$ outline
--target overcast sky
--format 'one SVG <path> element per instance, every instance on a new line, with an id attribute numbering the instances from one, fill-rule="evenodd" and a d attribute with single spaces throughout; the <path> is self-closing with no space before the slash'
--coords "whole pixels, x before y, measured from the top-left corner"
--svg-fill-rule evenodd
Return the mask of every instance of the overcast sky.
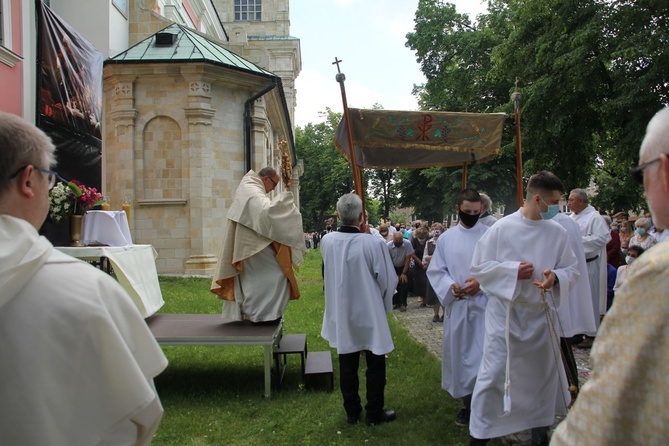
<path id="1" fill-rule="evenodd" d="M 340 69 L 346 76 L 346 92 L 349 107 L 370 108 L 377 103 L 390 110 L 417 110 L 417 101 L 411 93 L 414 84 L 421 84 L 425 81 L 413 52 L 405 46 L 405 34 L 413 30 L 413 23 L 418 0 L 290 0 L 291 35 L 301 40 L 302 70 L 296 81 L 297 97 L 295 124 L 299 126 L 323 121 L 319 114 L 329 106 L 335 112 L 343 112 L 340 88 L 335 79 L 337 68 L 332 63 L 336 57 L 341 60 Z M 472 18 L 477 14 L 485 11 L 485 5 L 478 0 L 452 0 L 459 12 L 469 13 Z"/>

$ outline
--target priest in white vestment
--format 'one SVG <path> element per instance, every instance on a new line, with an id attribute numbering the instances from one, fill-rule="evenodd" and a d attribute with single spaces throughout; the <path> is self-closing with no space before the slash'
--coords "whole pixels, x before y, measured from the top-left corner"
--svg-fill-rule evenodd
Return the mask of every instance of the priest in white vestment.
<path id="1" fill-rule="evenodd" d="M 454 398 L 462 398 L 464 407 L 456 416 L 456 424 L 465 426 L 469 424 L 472 394 L 481 359 L 485 329 L 485 310 L 488 300 L 487 295 L 481 291 L 477 280 L 472 277 L 470 271 L 472 257 L 476 244 L 489 227 L 479 221 L 482 205 L 482 198 L 475 189 L 464 189 L 457 197 L 456 211 L 459 217 L 458 225 L 441 235 L 427 271 L 427 276 L 444 309 L 442 355 L 442 387 Z"/>
<path id="2" fill-rule="evenodd" d="M 486 329 L 482 359 L 473 393 L 471 418 L 469 426 L 473 444 L 485 444 L 488 439 L 531 429 L 536 444 L 547 444 L 547 431 L 556 414 L 564 414 L 570 401 L 567 382 L 559 350 L 559 332 L 550 328 L 560 301 L 561 291 L 568 294 L 570 286 L 578 277 L 576 256 L 570 247 L 567 232 L 558 223 L 547 220 L 555 216 L 563 189 L 562 182 L 551 172 L 540 172 L 529 179 L 524 206 L 519 211 L 500 220 L 485 233 L 476 246 L 472 260 L 471 273 L 489 297 L 485 320 Z"/>
<path id="3" fill-rule="evenodd" d="M 621 446 L 634 445 L 665 445 L 669 436 L 669 373 L 669 301 L 667 293 L 669 286 L 669 241 L 665 240 L 649 249 L 628 267 L 628 277 L 616 295 L 612 306 L 603 321 L 591 352 L 592 377 L 584 385 L 574 406 L 567 417 L 556 429 L 551 438 L 551 446 L 591 445 Z M 669 110 L 665 107 L 650 122 L 640 149 L 639 164 L 631 174 L 644 185 L 645 195 L 656 226 L 667 229 L 669 225 Z"/>
<path id="4" fill-rule="evenodd" d="M 152 380 L 167 366 L 167 360 L 132 300 L 114 279 L 88 264 L 59 252 L 38 231 L 49 212 L 49 192 L 56 179 L 56 173 L 48 170 L 54 163 L 54 146 L 45 134 L 17 116 L 0 113 L 0 340 L 0 445 L 34 446 L 149 445 L 162 417 L 163 410 Z"/>
<path id="5" fill-rule="evenodd" d="M 395 412 L 384 409 L 384 390 L 386 383 L 385 355 L 393 351 L 394 347 L 386 315 L 392 311 L 392 299 L 398 280 L 385 242 L 380 238 L 361 232 L 359 228 L 362 221 L 362 201 L 356 194 L 346 194 L 340 198 L 337 204 L 337 212 L 342 225 L 337 232 L 328 233 L 322 240 L 321 247 L 324 269 L 325 309 L 321 334 L 331 347 L 337 349 L 340 367 L 340 386 L 349 425 L 358 423 L 363 409 L 358 391 L 359 385 L 358 370 L 361 352 L 364 352 L 367 367 L 365 421 L 371 425 L 393 421 L 396 417 Z"/>
<path id="6" fill-rule="evenodd" d="M 607 299 L 607 258 L 606 245 L 611 239 L 610 230 L 604 219 L 594 207 L 588 204 L 588 196 L 584 189 L 575 189 L 570 192 L 569 199 L 569 206 L 572 211 L 571 218 L 578 224 L 581 234 L 588 272 L 591 290 L 591 295 L 596 327 L 599 327 L 601 317 L 606 313 Z"/>
<path id="7" fill-rule="evenodd" d="M 275 189 L 281 180 L 275 169 L 266 166 L 258 174 L 251 170 L 242 178 L 227 215 L 227 226 L 217 267 L 211 285 L 211 291 L 223 300 L 222 316 L 224 321 L 229 322 L 247 319 L 253 322 L 267 322 L 277 320 L 283 316 L 289 300 L 298 299 L 300 295 L 293 269 L 301 264 L 306 247 L 303 239 L 301 214 L 295 205 L 292 191 L 283 191 L 272 200 L 266 195 Z"/>

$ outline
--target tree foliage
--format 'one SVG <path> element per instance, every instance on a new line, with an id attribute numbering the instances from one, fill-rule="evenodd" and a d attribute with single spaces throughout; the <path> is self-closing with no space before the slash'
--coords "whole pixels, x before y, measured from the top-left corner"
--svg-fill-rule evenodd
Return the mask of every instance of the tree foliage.
<path id="1" fill-rule="evenodd" d="M 333 141 L 336 127 L 342 115 L 335 113 L 327 108 L 325 121 L 317 124 L 308 124 L 303 128 L 297 127 L 295 131 L 296 156 L 304 161 L 304 173 L 300 179 L 300 208 L 303 218 L 303 226 L 305 231 L 319 231 L 323 229 L 325 217 L 335 214 L 336 202 L 340 196 L 354 189 L 350 166 L 336 148 Z"/>
<path id="2" fill-rule="evenodd" d="M 593 179 L 600 193 L 593 201 L 605 210 L 640 209 L 643 205 L 640 188 L 629 180 L 628 169 L 638 161 L 638 150 L 647 122 L 654 113 L 669 101 L 669 82 L 665 79 L 669 68 L 669 3 L 656 0 L 488 0 L 488 11 L 472 20 L 468 15 L 458 13 L 454 5 L 440 0 L 420 0 L 416 11 L 414 32 L 407 34 L 407 46 L 413 50 L 427 81 L 413 88 L 423 109 L 474 112 L 506 112 L 511 119 L 514 109 L 508 97 L 517 84 L 522 96 L 521 105 L 523 168 L 525 178 L 538 170 L 552 170 L 564 180 L 567 189 L 588 186 Z M 495 161 L 470 167 L 468 185 L 488 192 L 496 203 L 506 203 L 508 209 L 517 207 L 516 192 L 514 122 L 509 118 L 505 129 L 501 153 Z M 448 168 L 398 174 L 402 205 L 425 196 L 431 207 L 440 193 L 446 206 L 450 206 L 461 185 L 460 169 Z"/>

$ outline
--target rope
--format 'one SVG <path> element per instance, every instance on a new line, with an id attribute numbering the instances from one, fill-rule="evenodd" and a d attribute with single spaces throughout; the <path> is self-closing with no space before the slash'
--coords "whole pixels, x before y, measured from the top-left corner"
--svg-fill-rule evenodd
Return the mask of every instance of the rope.
<path id="1" fill-rule="evenodd" d="M 549 330 L 556 340 L 556 344 L 551 345 L 554 355 L 556 366 L 558 363 L 557 353 L 555 351 L 555 345 L 557 344 L 565 371 L 568 380 L 569 388 L 569 392 L 571 396 L 571 401 L 568 405 L 564 395 L 564 389 L 562 385 L 562 381 L 558 379 L 559 384 L 564 405 L 568 409 L 572 407 L 578 393 L 573 376 L 571 376 L 571 370 L 567 365 L 567 361 L 562 350 L 560 348 L 559 336 L 554 323 L 550 315 L 550 308 L 545 294 L 550 294 L 552 303 L 555 306 L 554 298 L 552 290 L 541 289 L 541 294 L 545 313 Z M 562 329 L 561 323 L 558 316 L 557 318 L 561 331 Z"/>

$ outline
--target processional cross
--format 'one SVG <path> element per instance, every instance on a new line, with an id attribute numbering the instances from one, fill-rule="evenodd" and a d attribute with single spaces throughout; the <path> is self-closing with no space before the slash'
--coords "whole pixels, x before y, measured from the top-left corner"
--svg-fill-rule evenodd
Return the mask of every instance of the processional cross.
<path id="1" fill-rule="evenodd" d="M 336 76 L 336 81 L 340 84 L 343 106 L 344 121 L 346 125 L 348 146 L 349 146 L 348 152 L 352 170 L 352 174 L 356 193 L 362 200 L 363 222 L 361 229 L 365 233 L 367 215 L 365 209 L 365 201 L 363 185 L 362 171 L 357 165 L 351 131 L 351 127 L 346 95 L 344 82 L 346 78 L 344 73 L 341 73 L 339 63 L 344 62 L 336 57 L 332 65 L 337 65 L 338 72 Z"/>

